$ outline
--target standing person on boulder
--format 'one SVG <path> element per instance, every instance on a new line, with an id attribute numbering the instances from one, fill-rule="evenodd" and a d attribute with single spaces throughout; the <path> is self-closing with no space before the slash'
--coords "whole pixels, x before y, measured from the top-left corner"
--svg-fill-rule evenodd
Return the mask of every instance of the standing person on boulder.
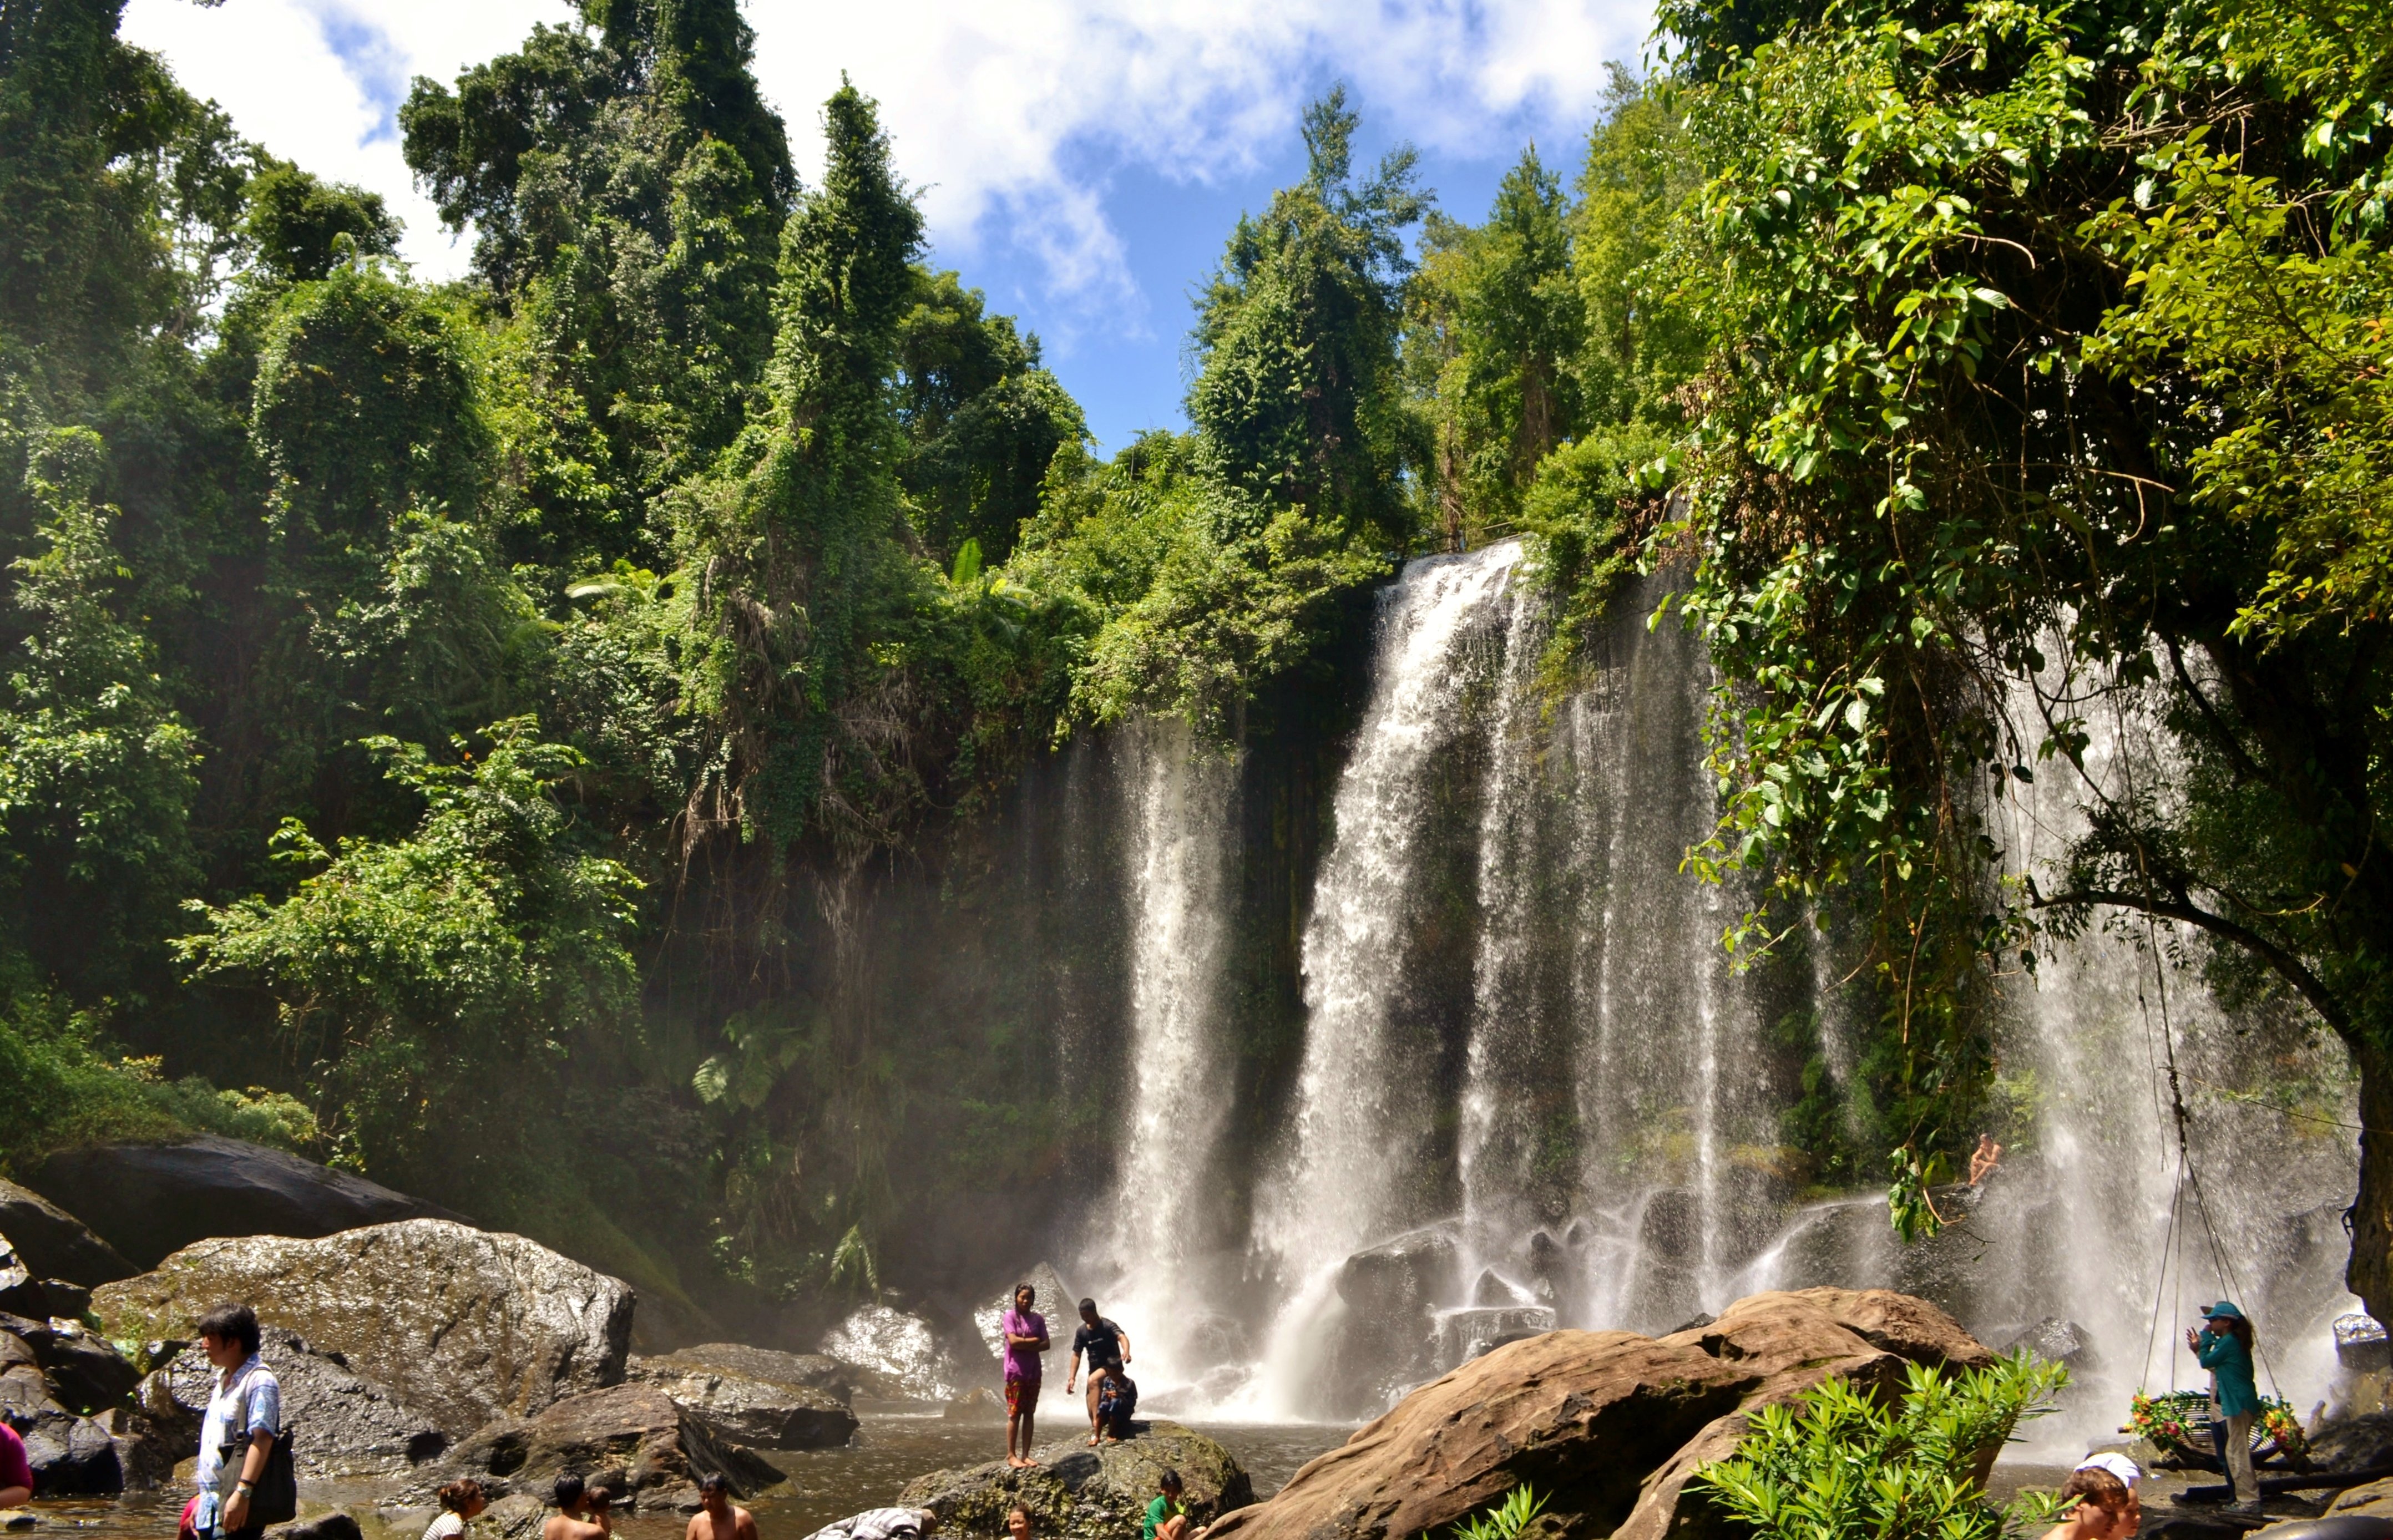
<path id="1" fill-rule="evenodd" d="M 1076 1331 L 1067 1374 L 1066 1395 L 1072 1394 L 1082 1354 L 1086 1353 L 1088 1377 L 1087 1406 L 1092 1432 L 1089 1441 L 1091 1447 L 1098 1444 L 1103 1432 L 1099 1403 L 1100 1376 L 1121 1376 L 1131 1360 L 1131 1342 L 1119 1325 L 1100 1316 L 1093 1298 L 1084 1298 L 1078 1306 L 1082 1325 Z"/>
<path id="2" fill-rule="evenodd" d="M 702 1507 L 689 1521 L 684 1540 L 758 1540 L 758 1528 L 750 1511 L 732 1503 L 727 1480 L 720 1471 L 707 1473 L 699 1483 Z"/>
<path id="3" fill-rule="evenodd" d="M 1000 1325 L 1005 1343 L 1004 1387 L 1007 1419 L 1007 1464 L 1015 1469 L 1033 1466 L 1035 1412 L 1044 1374 L 1042 1355 L 1052 1345 L 1045 1316 L 1033 1309 L 1037 1293 L 1030 1283 L 1018 1283 L 1013 1294 L 1013 1306 L 1003 1315 Z"/>
<path id="4" fill-rule="evenodd" d="M 192 1524 L 197 1533 L 221 1540 L 246 1540 L 262 1533 L 264 1520 L 252 1519 L 253 1496 L 281 1430 L 280 1384 L 259 1357 L 260 1335 L 255 1315 L 246 1304 L 222 1304 L 208 1312 L 197 1325 L 205 1355 L 217 1373 L 203 1422 L 195 1479 L 200 1493 Z M 233 1463 L 229 1491 L 225 1490 L 228 1462 Z"/>
<path id="5" fill-rule="evenodd" d="M 2243 1506 L 2256 1505 L 2260 1499 L 2251 1456 L 2251 1432 L 2260 1403 L 2254 1373 L 2255 1334 L 2251 1323 L 2233 1302 L 2223 1300 L 2205 1311 L 2205 1325 L 2199 1333 L 2189 1327 L 2186 1340 L 2202 1366 L 2212 1371 L 2212 1431 L 2230 1485 L 2230 1501 Z"/>

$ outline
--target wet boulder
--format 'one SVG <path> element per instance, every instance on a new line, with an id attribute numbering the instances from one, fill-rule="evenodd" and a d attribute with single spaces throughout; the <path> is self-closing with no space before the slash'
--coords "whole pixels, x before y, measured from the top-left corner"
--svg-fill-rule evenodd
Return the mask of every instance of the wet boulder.
<path id="1" fill-rule="evenodd" d="M 820 1351 L 850 1370 L 856 1392 L 879 1401 L 945 1402 L 959 1398 L 967 1383 L 981 1377 L 962 1364 L 922 1315 L 878 1303 L 859 1308 L 823 1338 Z"/>
<path id="2" fill-rule="evenodd" d="M 898 1505 L 929 1508 L 939 1516 L 942 1533 L 986 1536 L 1002 1535 L 1006 1511 L 1016 1502 L 1029 1509 L 1036 1533 L 1063 1540 L 1112 1540 L 1134 1531 L 1166 1468 L 1178 1469 L 1185 1484 L 1185 1495 L 1199 1526 L 1252 1503 L 1251 1480 L 1226 1448 L 1210 1438 L 1171 1422 L 1133 1423 L 1138 1435 L 1122 1442 L 1091 1447 L 1075 1436 L 1038 1449 L 1036 1467 L 1013 1469 L 1000 1461 L 921 1476 L 903 1488 Z"/>
<path id="3" fill-rule="evenodd" d="M 294 1431 L 293 1455 L 301 1478 L 312 1480 L 373 1479 L 408 1470 L 439 1455 L 451 1441 L 430 1418 L 409 1410 L 386 1388 L 356 1375 L 342 1353 L 319 1350 L 287 1328 L 268 1326 L 261 1329 L 261 1357 L 280 1383 L 284 1417 Z M 173 1356 L 144 1383 L 138 1401 L 146 1409 L 165 1403 L 161 1419 L 189 1429 L 193 1446 L 216 1374 L 199 1345 L 190 1345 Z"/>
<path id="4" fill-rule="evenodd" d="M 111 1494 L 123 1489 L 124 1477 L 115 1442 L 103 1424 L 59 1403 L 29 1347 L 14 1334 L 0 1335 L 0 1409 L 22 1438 L 33 1476 L 33 1490 L 37 1496 Z"/>
<path id="5" fill-rule="evenodd" d="M 1208 1540 L 1389 1540 L 1443 1530 L 1527 1481 L 1549 1500 L 1547 1529 L 1563 1540 L 1609 1535 L 1624 1540 L 1726 1540 L 1725 1520 L 1706 1505 L 1680 1501 L 1687 1481 L 1701 1465 L 1727 1456 L 1743 1436 L 1746 1413 L 1797 1395 L 1832 1375 L 1891 1390 L 1914 1364 L 1980 1368 L 1993 1357 L 1932 1304 L 1887 1292 L 1818 1288 L 1743 1299 L 1713 1321 L 1657 1340 L 1623 1332 L 1552 1331 L 1495 1350 L 1413 1392 L 1340 1447 L 1311 1461 L 1272 1500 L 1227 1516 Z"/>
<path id="6" fill-rule="evenodd" d="M 628 1373 L 661 1390 L 683 1411 L 700 1417 L 728 1441 L 759 1449 L 793 1450 L 843 1447 L 858 1425 L 848 1404 L 849 1374 L 837 1361 L 819 1354 L 795 1354 L 738 1344 L 713 1343 L 639 1360 Z"/>
<path id="7" fill-rule="evenodd" d="M 56 1279 L 89 1288 L 136 1274 L 139 1270 L 78 1220 L 32 1190 L 0 1179 L 0 1235 L 6 1235 L 31 1276 L 41 1279 Z"/>
<path id="8" fill-rule="evenodd" d="M 0 1338 L 21 1344 L 22 1353 L 36 1366 L 48 1394 L 68 1410 L 82 1416 L 102 1411 L 121 1402 L 141 1380 L 140 1370 L 110 1342 L 90 1333 L 76 1322 L 65 1319 L 44 1320 L 0 1313 Z M 19 1349 L 7 1349 L 5 1357 L 19 1359 Z"/>
<path id="9" fill-rule="evenodd" d="M 635 1295 L 627 1286 L 517 1234 L 483 1232 L 453 1221 L 421 1219 L 359 1229 L 316 1239 L 260 1236 L 203 1241 L 172 1255 L 155 1272 L 98 1289 L 93 1309 L 120 1339 L 190 1338 L 197 1317 L 221 1299 L 245 1299 L 265 1324 L 288 1328 L 453 1440 L 503 1417 L 533 1416 L 560 1398 L 615 1384 L 622 1378 Z"/>
<path id="10" fill-rule="evenodd" d="M 264 1533 L 264 1540 L 363 1540 L 363 1532 L 357 1519 L 346 1510 L 336 1509 L 330 1512 L 268 1529 Z"/>
<path id="11" fill-rule="evenodd" d="M 428 1202 L 273 1147 L 205 1134 L 170 1143 L 103 1145 L 52 1153 L 30 1176 L 31 1184 L 42 1194 L 71 1198 L 82 1221 L 139 1267 L 155 1267 L 171 1253 L 203 1239 L 268 1235 L 311 1238 L 420 1217 L 459 1220 L 463 1218 Z"/>
<path id="12" fill-rule="evenodd" d="M 1440 1370 L 1436 1308 L 1463 1293 L 1459 1245 L 1450 1227 L 1429 1225 L 1351 1254 L 1340 1267 L 1335 1285 L 1345 1312 L 1331 1328 L 1327 1364 L 1315 1389 L 1316 1415 L 1348 1417 L 1384 1406 L 1393 1389 L 1428 1378 Z"/>
<path id="13" fill-rule="evenodd" d="M 427 1490 L 460 1474 L 503 1481 L 511 1490 L 536 1493 L 566 1471 L 582 1473 L 592 1485 L 604 1484 L 630 1496 L 636 1507 L 671 1506 L 693 1495 L 700 1477 L 719 1470 L 740 1495 L 751 1495 L 783 1480 L 783 1473 L 756 1452 L 719 1434 L 703 1418 L 684 1411 L 654 1383 L 634 1382 L 573 1395 L 552 1403 L 532 1418 L 503 1418 L 477 1432 L 416 1484 Z"/>
<path id="14" fill-rule="evenodd" d="M 2057 1317 L 2046 1317 L 2024 1331 L 2014 1336 L 1995 1351 L 2005 1357 L 2023 1350 L 2038 1360 L 2062 1364 L 2080 1377 L 2099 1367 L 2090 1332 L 2075 1323 Z"/>

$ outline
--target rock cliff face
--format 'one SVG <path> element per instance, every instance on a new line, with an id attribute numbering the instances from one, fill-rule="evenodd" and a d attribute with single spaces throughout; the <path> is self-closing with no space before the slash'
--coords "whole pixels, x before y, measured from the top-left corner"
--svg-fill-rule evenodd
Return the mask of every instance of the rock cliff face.
<path id="1" fill-rule="evenodd" d="M 250 1302 L 263 1323 L 294 1331 L 320 1352 L 337 1353 L 346 1369 L 376 1385 L 453 1440 L 503 1417 L 533 1416 L 562 1397 L 608 1386 L 622 1379 L 635 1296 L 628 1286 L 521 1237 L 437 1220 L 412 1220 L 311 1239 L 263 1236 L 202 1241 L 168 1257 L 156 1272 L 96 1290 L 92 1306 L 112 1337 L 124 1340 L 190 1339 L 195 1319 L 218 1300 Z"/>
<path id="2" fill-rule="evenodd" d="M 1036 1533 L 1062 1540 L 1115 1540 L 1136 1530 L 1139 1518 L 1159 1489 L 1159 1478 L 1166 1468 L 1180 1470 L 1192 1511 L 1200 1524 L 1252 1503 L 1250 1479 L 1226 1449 L 1210 1439 L 1171 1422 L 1134 1423 L 1139 1431 L 1131 1441 L 1091 1448 L 1075 1436 L 1037 1450 L 1038 1466 L 1017 1471 L 999 1460 L 973 1468 L 927 1474 L 906 1485 L 898 1499 L 900 1506 L 928 1507 L 939 1516 L 943 1533 L 988 1536 L 1005 1533 L 1005 1512 L 1017 1501 L 1030 1509 Z"/>
<path id="3" fill-rule="evenodd" d="M 1606 1535 L 1621 1540 L 1726 1540 L 1727 1527 L 1707 1505 L 1680 1499 L 1687 1481 L 1702 1464 L 1727 1456 L 1742 1436 L 1746 1413 L 1792 1397 L 1832 1375 L 1878 1388 L 1899 1386 L 1910 1363 L 1983 1367 L 1993 1356 L 1933 1305 L 1891 1292 L 1821 1288 L 1753 1296 L 1732 1306 L 1715 1322 L 1654 1339 L 1619 1332 L 1554 1331 L 1500 1348 L 1418 1390 L 1340 1447 L 1308 1463 L 1273 1500 L 1230 1514 L 1209 1533 L 1211 1540 L 1403 1540 L 1453 1524 L 1527 1481 L 1548 1498 L 1551 1530 L 1564 1540 Z"/>
<path id="4" fill-rule="evenodd" d="M 155 1267 L 171 1253 L 204 1238 L 269 1235 L 315 1238 L 351 1229 L 423 1217 L 459 1220 L 461 1216 L 372 1181 L 268 1146 L 210 1135 L 201 1135 L 173 1143 L 96 1146 L 53 1153 L 28 1179 L 38 1192 L 72 1206 L 84 1223 L 137 1266 Z"/>
<path id="5" fill-rule="evenodd" d="M 268 1326 L 261 1330 L 261 1356 L 281 1385 L 284 1418 L 294 1436 L 293 1452 L 299 1474 L 307 1480 L 376 1478 L 409 1469 L 438 1455 L 451 1442 L 429 1418 L 400 1405 L 388 1390 L 352 1373 L 342 1352 L 320 1351 L 292 1330 Z M 215 1374 L 200 1346 L 187 1347 L 153 1374 L 140 1399 L 164 1423 L 189 1429 L 189 1441 L 194 1447 Z"/>

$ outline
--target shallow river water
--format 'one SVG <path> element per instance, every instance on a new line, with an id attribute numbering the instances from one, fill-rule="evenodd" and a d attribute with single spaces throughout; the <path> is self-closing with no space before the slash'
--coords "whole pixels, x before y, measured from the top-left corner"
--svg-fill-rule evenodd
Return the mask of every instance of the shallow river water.
<path id="1" fill-rule="evenodd" d="M 797 1540 L 831 1520 L 868 1507 L 890 1505 L 909 1480 L 930 1471 L 971 1466 L 1003 1457 L 1002 1424 L 952 1422 L 936 1416 L 867 1415 L 851 1444 L 842 1449 L 774 1455 L 773 1459 L 790 1474 L 789 1483 L 750 1503 L 765 1540 Z M 1306 1460 L 1342 1442 L 1353 1429 L 1351 1425 L 1197 1423 L 1189 1424 L 1227 1446 L 1249 1472 L 1258 1500 L 1275 1493 Z M 120 1500 L 64 1499 L 33 1504 L 43 1521 L 25 1540 L 74 1530 L 80 1540 L 172 1540 L 184 1493 L 137 1494 Z M 399 1525 L 378 1521 L 373 1486 L 308 1483 L 302 1487 L 303 1516 L 329 1505 L 344 1507 L 359 1517 L 371 1540 L 413 1540 L 430 1513 Z M 615 1531 L 626 1540 L 676 1540 L 687 1518 L 660 1508 L 619 1517 Z"/>

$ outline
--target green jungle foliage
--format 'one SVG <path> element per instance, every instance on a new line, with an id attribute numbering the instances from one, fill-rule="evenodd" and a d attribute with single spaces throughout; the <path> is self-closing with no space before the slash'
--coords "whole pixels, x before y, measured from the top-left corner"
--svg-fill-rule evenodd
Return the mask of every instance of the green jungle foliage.
<path id="1" fill-rule="evenodd" d="M 1520 532 L 1555 610 L 1548 686 L 1576 688 L 1626 573 L 1666 569 L 1721 669 L 1713 735 L 1726 817 L 1691 868 L 1765 894 L 1732 939 L 1748 959 L 1802 952 L 1820 913 L 1867 941 L 1879 1017 L 1843 1090 L 1810 1072 L 1783 1132 L 1821 1181 L 1894 1181 L 1901 1223 L 1932 1227 L 1929 1188 L 2003 1104 L 1991 1023 L 2039 937 L 2138 912 L 2201 926 L 2222 988 L 2303 1000 L 2355 1050 L 2372 1117 L 2393 1120 L 2393 860 L 2380 859 L 2388 594 L 2387 20 L 2336 0 L 2207 0 L 2046 11 L 2020 2 L 1666 5 L 1654 77 L 1617 72 L 1583 146 L 1523 153 L 1480 224 L 1437 210 L 1407 150 L 1360 171 L 1342 92 L 1304 115 L 1305 175 L 1238 223 L 1196 299 L 1188 432 L 1152 431 L 1104 459 L 1033 337 L 923 255 L 922 221 L 868 94 L 848 85 L 821 107 L 825 175 L 802 186 L 735 0 L 599 0 L 449 83 L 417 80 L 399 115 L 408 163 L 475 254 L 465 280 L 427 285 L 393 258 L 398 226 L 378 198 L 267 155 L 116 33 L 120 0 L 0 1 L 0 1166 L 73 1142 L 217 1128 L 300 1148 L 556 1242 L 682 1302 L 734 1279 L 792 1297 L 878 1287 L 877 1252 L 923 1192 L 965 1192 L 964 1168 L 1053 1173 L 1090 1114 L 1019 1067 L 1019 1024 L 931 1042 L 890 1026 L 864 935 L 898 864 L 963 851 L 1022 772 L 1076 732 L 1157 713 L 1227 743 L 1289 682 L 1331 677 L 1395 561 Z M 1997 884 L 1990 794 L 2053 782 L 2095 815 L 2055 891 Z M 2360 1291 L 2393 1309 L 2393 1164 L 2369 1160 L 2358 1215 Z M 2085 757 L 2097 721 L 2145 723 L 2172 747 L 2151 783 L 2107 780 Z M 1788 1018 L 1783 1049 L 1817 1067 L 1817 1023 Z"/>
<path id="2" fill-rule="evenodd" d="M 1988 1368 L 1959 1373 L 1911 1364 L 1902 1393 L 1890 1404 L 1842 1377 L 1830 1377 L 1795 1400 L 1755 1412 L 1733 1457 L 1701 1468 L 1693 1480 L 1716 1504 L 1762 1540 L 1999 1540 L 2049 1520 L 2048 1500 L 2031 1494 L 2000 1509 L 1986 1499 L 1979 1470 L 2023 1420 L 2048 1413 L 2069 1377 L 2060 1364 L 2034 1362 L 2024 1352 Z"/>

